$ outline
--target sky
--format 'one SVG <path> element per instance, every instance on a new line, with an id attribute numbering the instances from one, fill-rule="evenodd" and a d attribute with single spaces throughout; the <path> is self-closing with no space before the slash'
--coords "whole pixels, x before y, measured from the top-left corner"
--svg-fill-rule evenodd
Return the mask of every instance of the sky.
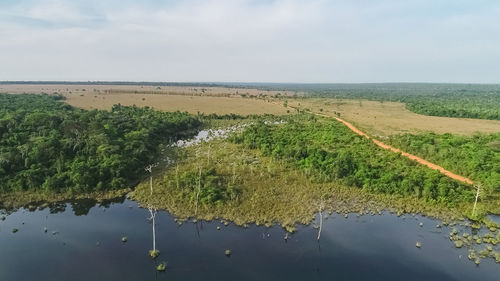
<path id="1" fill-rule="evenodd" d="M 101 81 L 232 82 L 352 83 L 391 82 L 500 83 L 500 1 L 424 0 L 347 0 L 343 1 L 303 0 L 208 0 L 202 1 L 118 0 L 0 0 L 0 80 Z"/>

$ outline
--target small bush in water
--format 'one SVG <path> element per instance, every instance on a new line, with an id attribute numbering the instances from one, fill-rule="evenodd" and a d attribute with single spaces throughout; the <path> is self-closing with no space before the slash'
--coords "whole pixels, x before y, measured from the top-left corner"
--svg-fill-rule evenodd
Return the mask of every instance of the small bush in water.
<path id="1" fill-rule="evenodd" d="M 160 271 L 165 271 L 166 269 L 166 264 L 167 263 L 163 262 L 161 263 L 157 266 L 157 270 Z"/>

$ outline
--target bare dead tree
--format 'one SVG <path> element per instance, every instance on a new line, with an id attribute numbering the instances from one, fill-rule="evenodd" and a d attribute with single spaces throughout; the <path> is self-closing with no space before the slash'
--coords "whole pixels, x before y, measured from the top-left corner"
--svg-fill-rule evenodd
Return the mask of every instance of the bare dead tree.
<path id="1" fill-rule="evenodd" d="M 200 165 L 199 168 L 199 174 L 198 185 L 198 189 L 196 193 L 195 210 L 195 216 L 197 216 L 198 208 L 198 203 L 199 197 L 201 190 L 201 183 L 202 169 Z"/>
<path id="2" fill-rule="evenodd" d="M 317 240 L 319 241 L 321 234 L 322 228 L 322 224 L 323 218 L 322 213 L 324 206 L 324 204 L 322 200 L 321 203 L 319 205 L 319 215 L 320 221 L 318 233 Z"/>
<path id="3" fill-rule="evenodd" d="M 153 248 L 154 249 L 150 250 L 150 255 L 153 259 L 157 257 L 160 253 L 156 248 L 156 244 L 155 225 L 155 217 L 158 211 L 150 206 L 149 205 L 148 209 L 150 213 L 150 216 L 149 220 L 151 220 L 152 224 L 152 230 L 153 244 Z"/>
<path id="4" fill-rule="evenodd" d="M 476 193 L 475 200 L 472 213 L 472 217 L 475 217 L 475 212 L 478 199 L 480 195 L 481 190 L 480 192 L 481 185 L 477 185 L 476 187 L 477 191 Z"/>
<path id="5" fill-rule="evenodd" d="M 207 158 L 207 164 L 210 164 L 210 154 L 211 144 L 208 145 Z"/>
<path id="6" fill-rule="evenodd" d="M 150 174 L 150 194 L 151 196 L 153 192 L 153 188 L 152 181 L 153 183 L 152 170 L 153 168 L 158 166 L 159 163 L 154 163 L 156 164 L 151 164 L 146 167 L 145 166 L 145 171 L 149 172 Z"/>
<path id="7" fill-rule="evenodd" d="M 178 173 L 179 169 L 179 166 L 177 162 L 176 169 L 176 184 L 178 189 L 180 186 Z"/>
<path id="8" fill-rule="evenodd" d="M 233 171 L 232 180 L 232 184 L 234 184 L 236 179 L 236 170 L 235 172 L 236 168 L 236 164 L 237 163 L 233 162 L 233 166 L 232 173 Z"/>

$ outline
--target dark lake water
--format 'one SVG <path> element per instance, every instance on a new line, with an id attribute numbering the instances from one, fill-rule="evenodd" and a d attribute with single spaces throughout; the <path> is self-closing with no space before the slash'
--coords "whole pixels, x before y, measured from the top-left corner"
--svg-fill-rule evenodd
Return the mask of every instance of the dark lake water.
<path id="1" fill-rule="evenodd" d="M 152 227 L 147 209 L 139 208 L 135 202 L 126 200 L 96 207 L 91 201 L 81 201 L 71 204 L 61 204 L 41 210 L 31 211 L 24 209 L 8 214 L 5 221 L 0 221 L 0 281 L 83 280 L 253 280 L 427 280 L 500 280 L 500 265 L 490 259 L 484 260 L 477 266 L 467 259 L 468 249 L 456 249 L 448 239 L 449 227 L 435 228 L 439 222 L 429 218 L 408 216 L 404 218 L 388 213 L 376 216 L 355 216 L 331 215 L 324 221 L 320 244 L 316 239 L 318 231 L 311 226 L 301 226 L 285 241 L 285 231 L 279 226 L 269 228 L 250 225 L 247 229 L 231 225 L 225 226 L 218 221 L 193 223 L 187 222 L 179 226 L 167 212 L 161 211 L 156 215 L 156 242 L 161 254 L 155 261 L 150 258 L 148 252 L 152 247 Z M 167 261 L 167 272 L 159 273 L 156 269 L 156 263 Z M 224 249 L 231 249 L 232 253 L 230 257 L 225 256 Z M 415 248 L 416 241 L 421 241 L 422 249 Z M 129 239 L 125 244 L 121 240 L 123 235 Z M 12 233 L 13 228 L 19 228 L 18 233 Z"/>

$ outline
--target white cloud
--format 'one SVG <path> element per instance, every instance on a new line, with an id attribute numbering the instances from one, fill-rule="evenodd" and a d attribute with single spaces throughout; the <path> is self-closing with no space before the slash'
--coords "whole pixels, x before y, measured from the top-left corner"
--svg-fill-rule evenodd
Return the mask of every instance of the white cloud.
<path id="1" fill-rule="evenodd" d="M 287 82 L 373 82 L 396 81 L 500 82 L 500 26 L 499 22 L 500 6 L 484 2 L 473 8 L 457 2 L 438 5 L 436 1 L 285 1 L 247 1 L 237 0 L 179 1 L 171 3 L 128 1 L 65 1 L 43 0 L 0 7 L 0 80 L 96 80 L 173 81 L 264 81 Z"/>

